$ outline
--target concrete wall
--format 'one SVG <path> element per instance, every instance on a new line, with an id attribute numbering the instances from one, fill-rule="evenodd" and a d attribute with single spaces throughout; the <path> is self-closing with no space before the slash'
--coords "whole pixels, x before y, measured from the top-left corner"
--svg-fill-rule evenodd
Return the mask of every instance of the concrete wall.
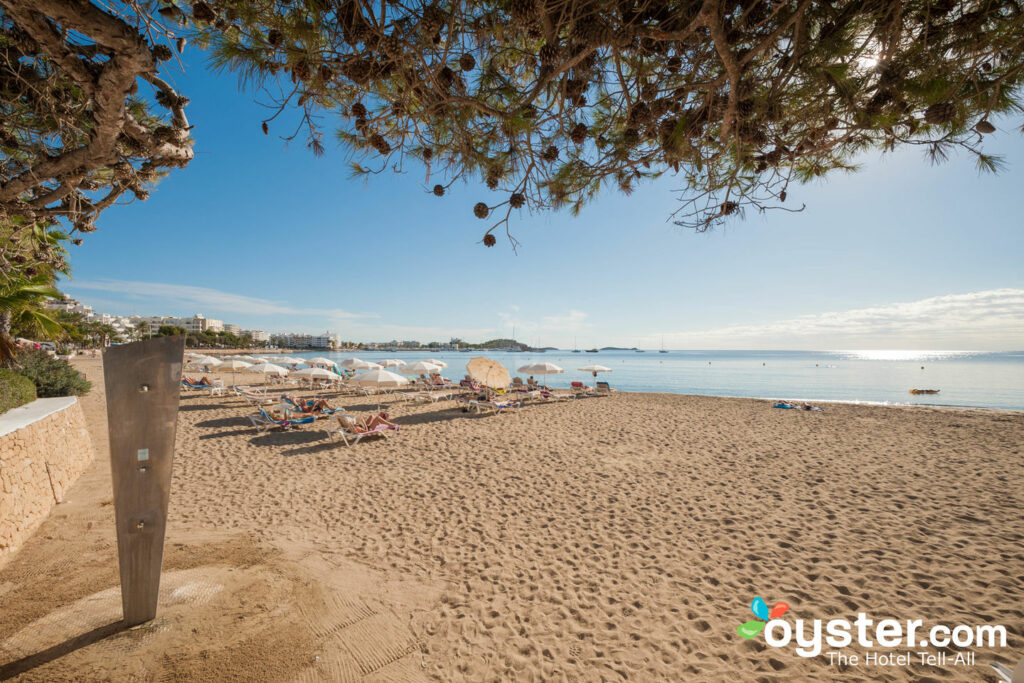
<path id="1" fill-rule="evenodd" d="M 67 491 L 87 467 L 94 456 L 80 405 L 75 397 L 38 399 L 38 400 L 0 415 L 0 564 L 35 531 L 56 503 L 62 502 Z"/>

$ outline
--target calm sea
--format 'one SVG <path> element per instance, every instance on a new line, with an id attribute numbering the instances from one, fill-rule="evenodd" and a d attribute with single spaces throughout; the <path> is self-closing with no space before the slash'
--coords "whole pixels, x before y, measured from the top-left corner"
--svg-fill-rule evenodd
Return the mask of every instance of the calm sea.
<path id="1" fill-rule="evenodd" d="M 465 364 L 475 355 L 485 355 L 504 364 L 512 372 L 531 362 L 550 362 L 563 368 L 566 373 L 547 376 L 545 381 L 551 386 L 567 387 L 572 380 L 594 382 L 590 374 L 576 369 L 590 364 L 604 365 L 613 371 L 599 375 L 618 390 L 779 399 L 854 402 L 884 404 L 964 406 L 1024 410 L 1024 352 L 904 351 L 682 351 L 660 352 L 604 351 L 589 354 L 558 350 L 544 353 L 475 352 L 370 352 L 299 353 L 299 357 L 325 356 L 339 361 L 354 355 L 372 361 L 393 357 L 409 362 L 433 358 L 449 363 L 444 375 L 459 380 L 465 373 Z M 910 395 L 909 389 L 940 389 L 936 395 Z"/>

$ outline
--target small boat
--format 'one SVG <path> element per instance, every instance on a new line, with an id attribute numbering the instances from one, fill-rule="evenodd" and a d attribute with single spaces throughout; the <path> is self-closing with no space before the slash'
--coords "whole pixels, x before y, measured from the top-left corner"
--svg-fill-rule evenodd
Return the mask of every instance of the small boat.
<path id="1" fill-rule="evenodd" d="M 941 391 L 938 389 L 911 389 L 908 393 L 916 395 L 923 394 L 937 394 Z"/>
<path id="2" fill-rule="evenodd" d="M 659 353 L 663 354 L 667 354 L 668 352 L 664 347 L 664 337 L 662 337 L 661 350 L 660 348 Z"/>
<path id="3" fill-rule="evenodd" d="M 576 339 L 574 336 L 574 347 L 572 351 L 572 353 L 579 353 L 582 352 L 578 349 L 576 341 Z"/>
<path id="4" fill-rule="evenodd" d="M 584 352 L 588 353 L 598 353 L 598 349 L 594 348 L 595 349 L 589 349 Z"/>

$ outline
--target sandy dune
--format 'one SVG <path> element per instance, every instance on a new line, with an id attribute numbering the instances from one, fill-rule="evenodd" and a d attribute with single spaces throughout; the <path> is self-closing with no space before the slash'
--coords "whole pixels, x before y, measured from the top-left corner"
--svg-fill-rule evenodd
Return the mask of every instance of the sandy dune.
<path id="1" fill-rule="evenodd" d="M 110 500 L 99 361 L 81 362 L 99 390 L 85 400 L 99 458 L 37 534 L 0 573 L 0 675 L 26 669 L 24 680 L 224 677 L 251 680 L 823 680 L 840 674 L 822 658 L 808 659 L 736 635 L 754 596 L 790 603 L 793 618 L 854 617 L 858 611 L 931 623 L 1004 624 L 1010 632 L 1009 647 L 997 652 L 981 649 L 976 667 L 847 668 L 843 680 L 986 680 L 988 661 L 1024 658 L 1024 413 L 828 405 L 824 414 L 775 410 L 765 401 L 643 394 L 530 406 L 515 414 L 480 416 L 459 412 L 452 403 L 391 405 L 402 428 L 398 438 L 346 448 L 326 440 L 318 429 L 259 435 L 242 420 L 248 409 L 240 400 L 185 393 L 181 402 L 161 616 L 151 625 L 103 638 L 44 663 L 22 659 L 117 619 L 117 575 Z M 337 402 L 354 412 L 374 409 L 372 401 L 342 398 Z"/>

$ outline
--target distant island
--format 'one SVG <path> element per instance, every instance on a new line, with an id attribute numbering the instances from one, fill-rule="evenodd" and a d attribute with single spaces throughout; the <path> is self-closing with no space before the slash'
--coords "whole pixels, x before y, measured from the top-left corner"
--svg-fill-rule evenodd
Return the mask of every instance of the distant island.
<path id="1" fill-rule="evenodd" d="M 628 348 L 622 347 L 601 347 L 599 351 L 634 351 L 638 350 L 638 347 L 632 347 Z"/>

